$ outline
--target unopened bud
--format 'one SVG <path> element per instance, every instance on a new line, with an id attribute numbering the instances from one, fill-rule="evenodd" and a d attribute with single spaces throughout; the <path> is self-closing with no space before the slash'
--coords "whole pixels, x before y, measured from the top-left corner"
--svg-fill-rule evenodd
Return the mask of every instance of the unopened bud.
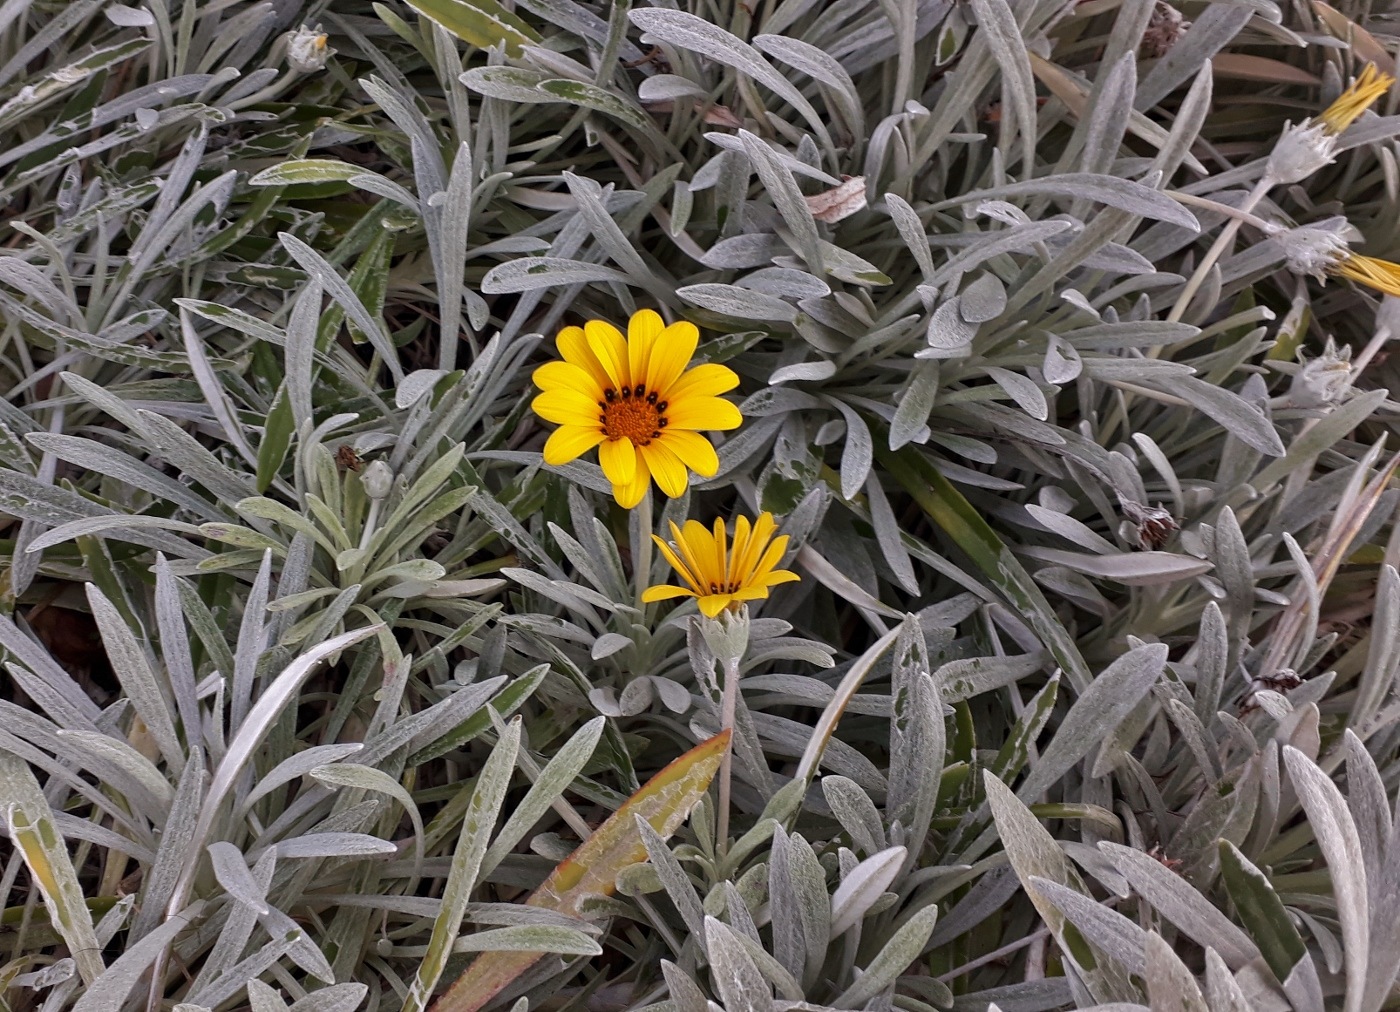
<path id="1" fill-rule="evenodd" d="M 1294 374 L 1288 397 L 1294 405 L 1304 408 L 1319 408 L 1339 400 L 1351 386 L 1351 348 L 1347 345 L 1339 350 L 1333 339 L 1329 337 L 1326 341 L 1322 352 L 1315 358 L 1303 362 L 1300 369 Z"/>
<path id="2" fill-rule="evenodd" d="M 328 37 L 319 26 L 313 29 L 303 25 L 295 31 L 289 34 L 287 48 L 287 63 L 293 69 L 302 73 L 313 73 L 322 70 L 335 51 L 328 46 Z"/>
<path id="3" fill-rule="evenodd" d="M 393 473 L 388 464 L 381 460 L 376 460 L 369 463 L 365 468 L 362 474 L 361 479 L 367 495 L 373 501 L 381 501 L 387 498 L 392 488 L 393 480 Z"/>
<path id="4" fill-rule="evenodd" d="M 1291 184 L 1304 180 L 1331 163 L 1335 155 L 1336 143 L 1335 137 L 1321 123 L 1305 123 L 1297 126 L 1289 124 L 1271 152 L 1266 167 L 1266 174 L 1277 183 Z"/>
<path id="5" fill-rule="evenodd" d="M 717 660 L 724 666 L 740 661 L 747 650 L 750 623 L 747 605 L 741 603 L 736 611 L 726 608 L 713 618 L 702 616 L 698 617 L 701 633 L 707 645 Z"/>

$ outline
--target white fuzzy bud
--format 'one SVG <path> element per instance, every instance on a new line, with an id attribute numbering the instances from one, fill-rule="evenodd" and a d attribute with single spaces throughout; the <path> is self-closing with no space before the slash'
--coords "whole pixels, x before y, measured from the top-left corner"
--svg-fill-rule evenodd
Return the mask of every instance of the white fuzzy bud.
<path id="1" fill-rule="evenodd" d="M 1266 175 L 1276 183 L 1290 184 L 1304 180 L 1333 161 L 1336 147 L 1335 137 L 1329 134 L 1324 125 L 1319 123 L 1306 123 L 1296 126 L 1288 125 L 1272 150 L 1266 166 Z"/>
<path id="2" fill-rule="evenodd" d="M 313 29 L 303 25 L 295 31 L 288 34 L 287 47 L 287 63 L 293 69 L 302 73 L 313 73 L 322 70 L 335 51 L 327 45 L 328 36 L 321 29 L 319 25 Z"/>
<path id="3" fill-rule="evenodd" d="M 747 605 L 741 604 L 736 612 L 727 608 L 713 618 L 702 616 L 698 619 L 702 636 L 713 655 L 723 665 L 741 660 L 747 649 L 750 625 Z"/>
<path id="4" fill-rule="evenodd" d="M 1325 280 L 1327 271 L 1349 255 L 1349 242 L 1358 237 L 1355 230 L 1343 217 L 1334 217 L 1314 225 L 1299 227 L 1278 232 L 1272 238 L 1282 247 L 1287 266 L 1293 273 L 1311 276 L 1319 280 Z"/>
<path id="5" fill-rule="evenodd" d="M 374 460 L 367 465 L 361 477 L 367 496 L 373 501 L 381 501 L 389 496 L 393 483 L 393 473 L 388 464 L 381 460 Z"/>
<path id="6" fill-rule="evenodd" d="M 1315 358 L 1305 361 L 1293 377 L 1289 392 L 1289 399 L 1296 406 L 1304 408 L 1319 408 L 1340 400 L 1351 386 L 1351 347 L 1345 346 L 1339 350 L 1333 339 L 1329 337 L 1321 353 Z"/>

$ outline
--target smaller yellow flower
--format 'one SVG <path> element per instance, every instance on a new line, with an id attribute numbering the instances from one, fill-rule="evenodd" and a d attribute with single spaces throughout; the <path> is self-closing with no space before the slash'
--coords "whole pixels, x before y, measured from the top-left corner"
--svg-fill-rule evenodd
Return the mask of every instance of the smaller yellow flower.
<path id="1" fill-rule="evenodd" d="M 1361 73 L 1347 89 L 1325 110 L 1316 118 L 1328 135 L 1340 135 L 1364 112 L 1391 87 L 1395 80 L 1391 75 L 1380 72 L 1374 63 L 1368 63 Z"/>
<path id="2" fill-rule="evenodd" d="M 671 522 L 672 542 L 652 535 L 663 555 L 687 585 L 658 585 L 646 589 L 641 600 L 648 603 L 679 597 L 695 597 L 702 614 L 709 618 L 717 617 L 724 609 L 748 600 L 767 599 L 771 586 L 800 579 L 796 573 L 775 568 L 786 550 L 789 538 L 786 534 L 773 538 L 777 526 L 771 514 L 764 511 L 751 526 L 747 516 L 737 519 L 732 549 L 727 547 L 725 523 L 717 518 L 712 532 L 696 520 L 687 520 L 683 531 Z"/>
<path id="3" fill-rule="evenodd" d="M 1374 64 L 1368 64 L 1355 81 L 1321 114 L 1296 126 L 1288 125 L 1272 150 L 1266 164 L 1266 179 L 1273 184 L 1298 183 L 1333 162 L 1338 143 L 1338 137 L 1382 95 L 1392 86 L 1394 78 L 1378 71 Z"/>
<path id="4" fill-rule="evenodd" d="M 1345 257 L 1328 268 L 1329 272 L 1361 283 L 1392 296 L 1400 296 L 1400 264 L 1362 255 L 1348 253 Z"/>

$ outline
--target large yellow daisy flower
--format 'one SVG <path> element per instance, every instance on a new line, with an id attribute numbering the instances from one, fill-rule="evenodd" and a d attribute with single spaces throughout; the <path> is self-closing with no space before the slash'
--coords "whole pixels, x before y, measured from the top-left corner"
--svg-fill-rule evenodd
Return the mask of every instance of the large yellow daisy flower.
<path id="1" fill-rule="evenodd" d="M 561 330 L 555 343 L 563 360 L 546 363 L 535 370 L 532 381 L 542 390 L 531 405 L 539 416 L 560 426 L 547 440 L 542 455 L 551 466 L 572 461 L 597 445 L 599 462 L 620 506 L 630 509 L 641 501 L 653 476 L 664 494 L 675 499 L 686 492 L 690 470 L 703 477 L 714 476 L 719 466 L 716 451 L 700 431 L 735 429 L 743 421 L 737 406 L 718 396 L 738 386 L 738 376 L 726 366 L 708 363 L 687 369 L 700 337 L 695 325 L 682 321 L 666 326 L 656 312 L 642 309 L 631 317 L 626 338 L 612 325 L 599 319 Z"/>
<path id="2" fill-rule="evenodd" d="M 799 576 L 791 571 L 774 569 L 787 548 L 789 538 L 786 534 L 773 539 L 776 524 L 771 514 L 763 512 L 751 526 L 747 517 L 738 517 L 732 549 L 727 547 L 724 521 L 715 519 L 713 533 L 696 520 L 688 520 L 683 530 L 671 523 L 672 542 L 653 536 L 663 555 L 685 582 L 685 586 L 659 585 L 648 588 L 641 599 L 648 603 L 679 597 L 695 597 L 701 613 L 712 619 L 727 607 L 749 600 L 766 599 L 772 586 L 798 580 Z"/>

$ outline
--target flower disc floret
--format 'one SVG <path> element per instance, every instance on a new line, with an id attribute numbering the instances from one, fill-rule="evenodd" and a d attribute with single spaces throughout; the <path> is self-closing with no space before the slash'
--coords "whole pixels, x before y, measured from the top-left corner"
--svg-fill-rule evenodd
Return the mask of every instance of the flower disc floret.
<path id="1" fill-rule="evenodd" d="M 531 405 L 539 416 L 560 426 L 547 440 L 542 455 L 550 465 L 568 463 L 597 446 L 600 464 L 619 504 L 628 509 L 639 503 L 653 478 L 666 495 L 675 499 L 687 490 L 690 471 L 705 478 L 718 472 L 718 458 L 713 446 L 700 432 L 734 429 L 743 421 L 738 408 L 720 396 L 738 386 L 738 376 L 726 366 L 709 363 L 689 367 L 700 337 L 697 328 L 685 320 L 666 326 L 657 313 L 644 309 L 631 316 L 626 337 L 604 320 L 590 320 L 582 327 L 565 327 L 555 341 L 562 360 L 539 366 L 532 378 L 541 391 Z"/>
<path id="2" fill-rule="evenodd" d="M 747 601 L 767 598 L 771 586 L 798 580 L 798 574 L 776 568 L 787 548 L 789 536 L 774 537 L 777 526 L 771 514 L 764 512 L 751 524 L 747 517 L 739 517 L 736 523 L 732 547 L 727 544 L 724 520 L 716 519 L 712 531 L 694 519 L 687 521 L 683 529 L 671 522 L 672 541 L 653 536 L 662 554 L 681 577 L 685 585 L 656 585 L 645 590 L 642 600 L 647 603 L 680 597 L 694 597 L 702 614 L 709 618 L 717 617 L 723 610 Z"/>

